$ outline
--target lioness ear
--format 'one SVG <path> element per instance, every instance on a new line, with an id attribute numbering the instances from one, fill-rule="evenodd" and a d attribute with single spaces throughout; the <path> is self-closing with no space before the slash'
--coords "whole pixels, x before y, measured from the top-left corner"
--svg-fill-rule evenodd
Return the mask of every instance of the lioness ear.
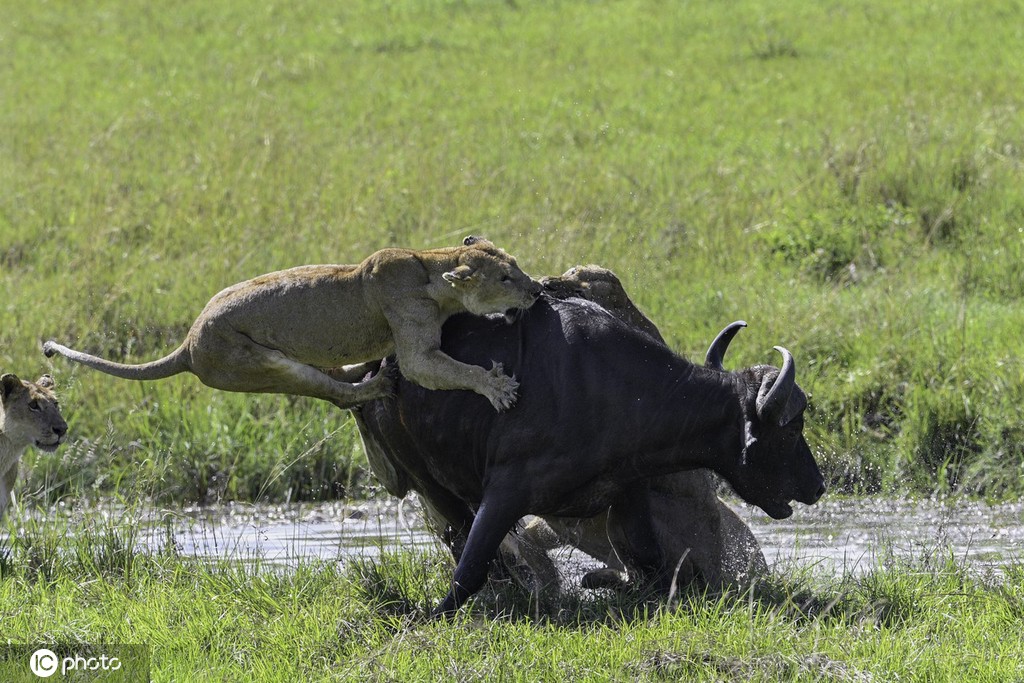
<path id="1" fill-rule="evenodd" d="M 0 398 L 6 401 L 11 395 L 24 388 L 21 381 L 16 375 L 9 373 L 1 375 L 0 380 Z"/>
<path id="2" fill-rule="evenodd" d="M 36 383 L 39 386 L 45 388 L 51 388 L 55 387 L 55 382 L 53 377 L 48 374 L 43 374 Z"/>
<path id="3" fill-rule="evenodd" d="M 466 283 L 474 277 L 476 273 L 475 269 L 467 265 L 460 265 L 452 271 L 446 272 L 442 275 L 443 279 L 455 286 Z"/>

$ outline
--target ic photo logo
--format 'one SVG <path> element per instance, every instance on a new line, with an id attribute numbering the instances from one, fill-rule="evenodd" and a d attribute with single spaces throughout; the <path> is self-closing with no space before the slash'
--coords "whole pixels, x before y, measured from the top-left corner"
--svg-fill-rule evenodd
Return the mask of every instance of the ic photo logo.
<path id="1" fill-rule="evenodd" d="M 68 656 L 60 657 L 50 649 L 41 648 L 33 652 L 30 658 L 29 666 L 32 673 L 41 678 L 49 678 L 59 669 L 62 676 L 66 676 L 69 672 L 80 672 L 119 671 L 123 665 L 117 656 L 111 657 L 104 654 L 97 656 Z"/>
<path id="2" fill-rule="evenodd" d="M 45 648 L 40 648 L 33 653 L 30 658 L 30 669 L 37 677 L 44 678 L 48 678 L 54 674 L 59 667 L 60 660 L 54 652 Z"/>

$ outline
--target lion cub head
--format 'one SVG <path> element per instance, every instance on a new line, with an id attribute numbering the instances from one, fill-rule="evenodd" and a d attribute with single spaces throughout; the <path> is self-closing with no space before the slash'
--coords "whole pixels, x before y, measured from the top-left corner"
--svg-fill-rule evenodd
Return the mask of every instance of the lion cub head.
<path id="1" fill-rule="evenodd" d="M 514 258 L 487 240 L 469 235 L 463 242 L 463 247 L 458 256 L 458 265 L 450 271 L 443 273 L 442 277 L 456 289 L 459 298 L 466 310 L 477 315 L 483 315 L 506 312 L 511 309 L 528 309 L 540 295 L 543 287 L 519 268 Z"/>
<path id="2" fill-rule="evenodd" d="M 23 381 L 12 373 L 0 376 L 0 403 L 2 407 L 2 419 L 0 431 L 15 449 L 30 445 L 47 452 L 52 452 L 63 442 L 68 427 L 60 412 L 57 400 L 53 392 L 54 382 L 52 376 L 44 375 L 36 382 Z"/>

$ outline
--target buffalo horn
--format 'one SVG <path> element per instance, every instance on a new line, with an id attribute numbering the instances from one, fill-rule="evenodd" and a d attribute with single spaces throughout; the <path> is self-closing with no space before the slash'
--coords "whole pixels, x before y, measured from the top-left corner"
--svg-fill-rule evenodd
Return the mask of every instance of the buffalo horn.
<path id="1" fill-rule="evenodd" d="M 795 378 L 795 364 L 791 353 L 786 349 L 780 346 L 773 347 L 782 354 L 784 360 L 783 365 L 777 377 L 769 389 L 764 382 L 759 391 L 756 407 L 760 420 L 778 423 L 784 414 L 791 394 L 796 385 Z"/>
<path id="2" fill-rule="evenodd" d="M 738 331 L 742 328 L 748 326 L 745 321 L 740 320 L 729 324 L 714 339 L 707 351 L 705 359 L 705 367 L 718 370 L 724 370 L 723 359 L 729 344 Z"/>

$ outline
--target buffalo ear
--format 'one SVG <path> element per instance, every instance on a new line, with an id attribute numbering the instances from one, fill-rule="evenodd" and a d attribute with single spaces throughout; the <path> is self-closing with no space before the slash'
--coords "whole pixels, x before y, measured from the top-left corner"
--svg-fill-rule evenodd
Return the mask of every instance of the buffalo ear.
<path id="1" fill-rule="evenodd" d="M 454 286 L 467 283 L 476 275 L 476 270 L 470 266 L 466 265 L 460 265 L 453 270 L 442 274 L 442 278 Z"/>
<path id="2" fill-rule="evenodd" d="M 744 419 L 744 441 L 741 453 L 741 465 L 745 466 L 748 465 L 753 449 L 757 446 L 758 440 L 754 433 L 754 423 L 749 419 Z"/>
<path id="3" fill-rule="evenodd" d="M 7 373 L 0 376 L 0 398 L 5 401 L 16 392 L 22 390 L 23 386 L 21 381 L 15 374 Z"/>
<path id="4" fill-rule="evenodd" d="M 44 374 L 37 380 L 36 384 L 41 387 L 51 389 L 55 387 L 55 381 L 53 377 L 48 374 Z"/>
<path id="5" fill-rule="evenodd" d="M 807 396 L 797 385 L 791 394 L 781 417 L 780 418 L 780 426 L 784 426 L 788 424 L 798 416 L 804 412 L 808 404 Z"/>

